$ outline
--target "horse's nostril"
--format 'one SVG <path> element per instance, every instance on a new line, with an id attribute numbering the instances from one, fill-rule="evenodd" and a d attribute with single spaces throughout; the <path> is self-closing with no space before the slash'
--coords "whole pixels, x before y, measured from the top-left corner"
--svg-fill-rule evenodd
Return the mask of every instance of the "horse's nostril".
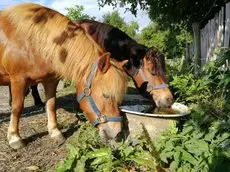
<path id="1" fill-rule="evenodd" d="M 171 98 L 167 98 L 167 102 L 170 104 L 174 103 L 173 102 L 173 99 Z"/>

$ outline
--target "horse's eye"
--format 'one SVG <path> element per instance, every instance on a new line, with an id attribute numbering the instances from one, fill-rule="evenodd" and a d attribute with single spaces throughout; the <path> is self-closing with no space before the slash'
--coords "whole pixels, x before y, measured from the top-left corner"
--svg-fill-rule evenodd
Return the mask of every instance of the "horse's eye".
<path id="1" fill-rule="evenodd" d="M 156 74 L 156 72 L 152 71 L 151 74 L 155 76 Z"/>
<path id="2" fill-rule="evenodd" d="M 104 93 L 103 92 L 103 97 L 107 99 L 110 97 L 110 96 Z"/>
<path id="3" fill-rule="evenodd" d="M 156 71 L 157 70 L 153 69 L 149 71 L 152 75 L 156 75 Z"/>

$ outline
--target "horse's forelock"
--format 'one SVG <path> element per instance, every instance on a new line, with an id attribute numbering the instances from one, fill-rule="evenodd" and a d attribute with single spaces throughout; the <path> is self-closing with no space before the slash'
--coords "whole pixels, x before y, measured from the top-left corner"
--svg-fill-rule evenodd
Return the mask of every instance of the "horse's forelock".
<path id="1" fill-rule="evenodd" d="M 152 71 L 158 75 L 164 76 L 165 74 L 165 56 L 156 48 L 154 47 L 150 47 L 152 48 L 149 48 L 146 54 L 146 56 L 147 60 L 151 61 L 153 64 L 154 68 L 153 70 L 155 71 Z"/>

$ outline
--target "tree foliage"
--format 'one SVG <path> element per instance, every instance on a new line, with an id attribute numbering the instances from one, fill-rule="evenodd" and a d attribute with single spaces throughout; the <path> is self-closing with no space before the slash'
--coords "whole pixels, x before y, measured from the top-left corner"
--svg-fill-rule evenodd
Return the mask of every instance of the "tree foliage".
<path id="1" fill-rule="evenodd" d="M 141 43 L 149 47 L 151 47 L 153 46 L 159 49 L 159 50 L 164 52 L 165 48 L 165 43 L 164 41 L 168 31 L 161 31 L 157 29 L 157 24 L 153 22 L 154 23 L 151 23 L 144 28 L 142 30 L 140 34 L 139 39 L 140 43 Z"/>
<path id="2" fill-rule="evenodd" d="M 118 29 L 122 29 L 126 24 L 124 20 L 120 15 L 118 12 L 119 11 L 114 11 L 111 13 L 109 12 L 103 15 L 102 18 L 103 22 L 114 26 L 115 27 L 120 28 Z"/>
<path id="3" fill-rule="evenodd" d="M 67 12 L 68 10 L 67 15 L 67 17 L 71 19 L 72 20 L 87 19 L 89 19 L 94 20 L 95 18 L 96 17 L 92 17 L 87 14 L 84 13 L 84 6 L 80 5 L 75 5 L 74 7 L 66 8 Z"/>
<path id="4" fill-rule="evenodd" d="M 206 19 L 213 16 L 218 9 L 226 2 L 228 2 L 228 0 L 196 0 L 192 1 L 186 0 L 170 0 L 168 1 L 158 0 L 107 0 L 98 0 L 100 6 L 102 6 L 106 4 L 114 6 L 118 5 L 122 7 L 128 5 L 130 6 L 129 10 L 134 14 L 136 14 L 139 5 L 141 9 L 146 9 L 149 11 L 149 15 L 151 19 L 158 22 L 159 23 L 164 24 L 164 26 L 169 26 L 173 23 L 183 23 L 184 25 L 191 26 L 192 23 L 197 22 L 201 23 Z M 191 29 L 191 27 L 188 28 Z"/>
<path id="5" fill-rule="evenodd" d="M 143 44 L 144 44 L 149 47 L 155 46 L 157 48 L 165 54 L 167 58 L 179 58 L 183 56 L 186 45 L 187 42 L 191 42 L 192 38 L 189 32 L 186 31 L 183 26 L 179 25 L 174 25 L 174 27 L 171 27 L 167 29 L 162 30 L 156 22 L 152 22 L 146 27 L 142 30 L 140 36 L 139 34 L 138 41 Z"/>
<path id="6" fill-rule="evenodd" d="M 130 23 L 126 23 L 124 19 L 124 18 L 121 17 L 118 11 L 114 11 L 111 13 L 107 13 L 103 15 L 102 20 L 103 22 L 114 26 L 115 27 L 116 27 L 123 31 L 131 37 L 134 38 L 136 35 L 137 31 L 139 27 L 138 23 L 135 21 L 131 21 Z"/>

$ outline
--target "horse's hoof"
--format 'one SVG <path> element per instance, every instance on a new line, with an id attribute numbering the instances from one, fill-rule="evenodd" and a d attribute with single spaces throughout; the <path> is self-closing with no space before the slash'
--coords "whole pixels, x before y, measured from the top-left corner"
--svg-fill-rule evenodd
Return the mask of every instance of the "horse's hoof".
<path id="1" fill-rule="evenodd" d="M 36 104 L 34 105 L 40 108 L 41 107 L 45 107 L 45 103 L 41 102 L 43 101 L 40 101 L 33 103 Z"/>
<path id="2" fill-rule="evenodd" d="M 21 140 L 23 139 L 20 139 L 15 141 L 9 142 L 9 146 L 10 144 L 11 148 L 16 149 L 20 149 L 24 147 L 25 147 L 25 145 L 23 141 Z"/>
<path id="3" fill-rule="evenodd" d="M 66 140 L 66 138 L 61 134 L 58 135 L 54 137 L 53 137 L 55 145 L 59 145 L 58 146 L 63 144 Z"/>

